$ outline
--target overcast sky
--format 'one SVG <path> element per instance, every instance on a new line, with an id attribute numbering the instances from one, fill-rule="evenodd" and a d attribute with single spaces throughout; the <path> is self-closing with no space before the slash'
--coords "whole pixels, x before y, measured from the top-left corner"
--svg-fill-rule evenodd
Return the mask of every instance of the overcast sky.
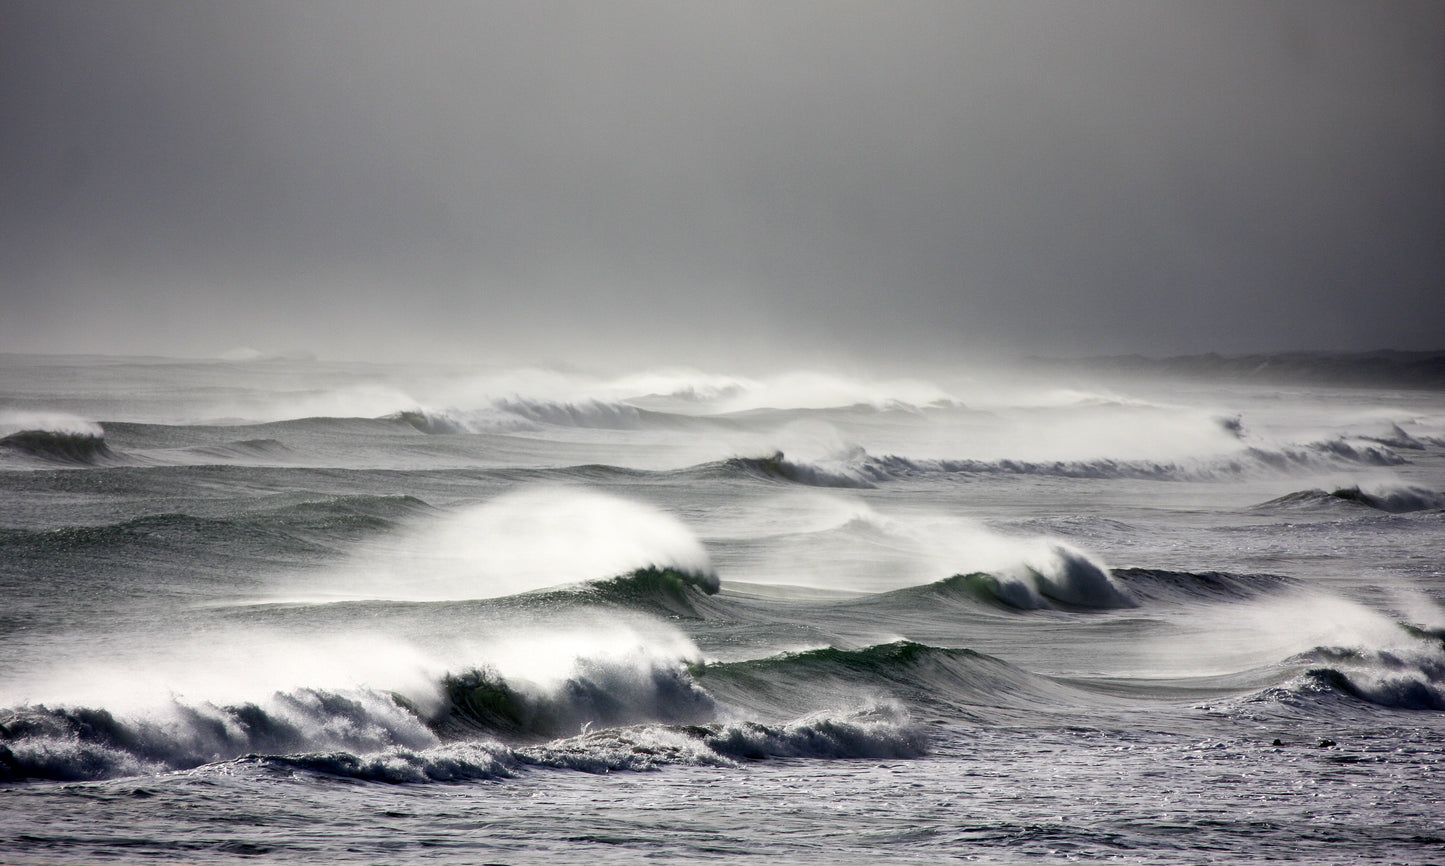
<path id="1" fill-rule="evenodd" d="M 712 2 L 708 3 L 31 2 L 0 3 L 0 351 L 216 355 L 239 346 L 348 358 L 694 362 L 729 367 L 750 358 L 942 359 L 978 351 L 1061 354 L 1445 347 L 1445 2 L 1264 2 Z"/>

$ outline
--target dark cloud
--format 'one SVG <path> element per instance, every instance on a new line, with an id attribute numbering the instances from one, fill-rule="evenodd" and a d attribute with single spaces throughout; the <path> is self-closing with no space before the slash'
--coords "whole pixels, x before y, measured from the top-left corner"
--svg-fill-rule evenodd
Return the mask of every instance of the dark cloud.
<path id="1" fill-rule="evenodd" d="M 216 354 L 238 344 L 345 356 L 550 357 L 728 361 L 816 353 L 935 360 L 975 348 L 1068 353 L 1438 345 L 1445 301 L 1445 6 L 1435 2 L 1300 2 L 1267 3 L 425 3 L 4 3 L 0 9 L 0 275 L 6 290 L 0 349 Z"/>

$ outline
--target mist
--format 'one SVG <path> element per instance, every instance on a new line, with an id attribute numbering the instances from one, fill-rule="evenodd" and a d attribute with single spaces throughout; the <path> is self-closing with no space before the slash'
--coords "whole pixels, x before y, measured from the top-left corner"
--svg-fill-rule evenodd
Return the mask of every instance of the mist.
<path id="1" fill-rule="evenodd" d="M 1434 2 L 1306 2 L 1276 3 L 550 3 L 140 3 L 12 2 L 0 6 L 0 352 L 157 354 L 214 357 L 241 347 L 340 358 L 708 364 L 727 369 L 825 359 L 923 363 L 978 356 L 1439 347 L 1445 299 L 1445 6 Z"/>

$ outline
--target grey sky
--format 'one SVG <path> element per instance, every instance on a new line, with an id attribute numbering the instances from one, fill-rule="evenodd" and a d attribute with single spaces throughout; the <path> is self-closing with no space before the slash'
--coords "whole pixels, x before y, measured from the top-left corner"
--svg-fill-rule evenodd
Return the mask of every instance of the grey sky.
<path id="1" fill-rule="evenodd" d="M 1045 353 L 1242 351 L 1277 348 L 1419 348 L 1445 345 L 1445 4 L 1438 2 L 1230 2 L 656 3 L 62 2 L 0 4 L 0 351 L 80 351 L 215 355 L 234 347 L 315 351 L 327 357 L 659 360 L 727 365 L 760 356 L 942 359 L 982 349 Z"/>

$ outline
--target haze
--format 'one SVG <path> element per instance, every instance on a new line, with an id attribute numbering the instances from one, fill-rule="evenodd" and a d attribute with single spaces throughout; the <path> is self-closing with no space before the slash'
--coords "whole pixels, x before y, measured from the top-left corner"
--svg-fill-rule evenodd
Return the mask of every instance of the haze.
<path id="1" fill-rule="evenodd" d="M 1441 347 L 1445 326 L 1445 5 L 1438 2 L 676 3 L 44 2 L 0 3 L 0 351 L 218 355 L 241 346 L 342 358 L 706 363 L 736 368 L 764 359 L 842 358 L 935 361 L 984 353 L 1073 354 Z"/>

